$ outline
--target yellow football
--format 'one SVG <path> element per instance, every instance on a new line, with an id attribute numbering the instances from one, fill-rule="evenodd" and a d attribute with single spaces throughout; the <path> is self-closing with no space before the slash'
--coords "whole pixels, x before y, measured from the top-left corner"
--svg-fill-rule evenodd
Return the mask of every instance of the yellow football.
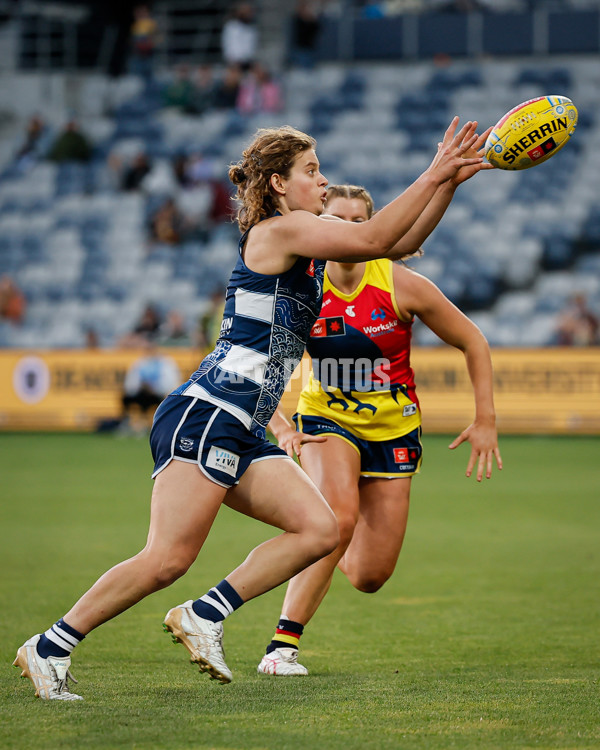
<path id="1" fill-rule="evenodd" d="M 571 99 L 564 96 L 554 95 L 535 98 L 519 104 L 504 115 L 494 127 L 486 142 L 485 153 L 487 160 L 496 167 L 505 170 L 523 170 L 542 163 L 550 158 L 564 146 L 575 131 L 578 119 L 578 112 Z"/>

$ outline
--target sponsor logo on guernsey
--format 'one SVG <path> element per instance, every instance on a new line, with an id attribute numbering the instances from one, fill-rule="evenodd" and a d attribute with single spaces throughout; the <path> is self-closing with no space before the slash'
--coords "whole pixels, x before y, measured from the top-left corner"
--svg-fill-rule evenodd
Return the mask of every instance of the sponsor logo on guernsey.
<path id="1" fill-rule="evenodd" d="M 221 325 L 220 332 L 221 335 L 228 332 L 231 329 L 233 321 L 233 317 L 226 317 L 228 318 L 223 318 Z"/>
<path id="2" fill-rule="evenodd" d="M 382 323 L 377 325 L 371 326 L 363 326 L 363 332 L 369 336 L 374 337 L 385 333 L 395 328 L 398 324 L 398 320 L 394 319 L 386 323 Z"/>
<path id="3" fill-rule="evenodd" d="M 415 414 L 417 410 L 416 404 L 409 404 L 404 406 L 403 411 L 403 417 L 411 416 Z"/>
<path id="4" fill-rule="evenodd" d="M 239 455 L 221 448 L 215 446 L 211 446 L 207 460 L 205 465 L 209 468 L 213 468 L 223 472 L 235 478 L 237 472 L 239 461 Z"/>
<path id="5" fill-rule="evenodd" d="M 395 463 L 401 464 L 409 462 L 409 453 L 407 448 L 394 448 L 394 459 Z"/>
<path id="6" fill-rule="evenodd" d="M 378 320 L 378 319 L 383 321 L 385 319 L 386 315 L 385 311 L 381 308 L 376 308 L 371 311 L 371 318 L 373 321 Z"/>
<path id="7" fill-rule="evenodd" d="M 315 273 L 315 270 L 314 259 L 311 259 L 310 263 L 306 270 L 306 274 L 312 277 L 314 277 Z"/>
<path id="8" fill-rule="evenodd" d="M 354 310 L 355 305 L 348 305 L 345 311 L 345 314 L 350 317 L 355 317 L 356 315 L 355 311 Z"/>
<path id="9" fill-rule="evenodd" d="M 323 318 L 319 318 L 314 324 L 310 334 L 312 338 L 339 336 L 345 335 L 345 322 L 343 316 L 335 316 L 337 317 Z"/>
<path id="10" fill-rule="evenodd" d="M 189 452 L 193 449 L 194 445 L 194 439 L 186 437 L 181 437 L 179 441 L 179 447 L 181 451 L 185 452 Z"/>

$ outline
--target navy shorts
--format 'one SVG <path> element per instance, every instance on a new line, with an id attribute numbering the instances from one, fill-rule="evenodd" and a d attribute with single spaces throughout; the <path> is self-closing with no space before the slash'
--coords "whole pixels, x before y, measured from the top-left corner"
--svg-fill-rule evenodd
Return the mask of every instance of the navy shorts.
<path id="1" fill-rule="evenodd" d="M 152 479 L 173 460 L 177 460 L 197 464 L 202 472 L 215 483 L 228 488 L 238 483 L 242 475 L 253 462 L 275 458 L 284 458 L 291 460 L 284 451 L 266 440 L 250 433 L 239 420 L 221 408 L 198 398 L 180 395 L 170 395 L 165 398 L 156 411 L 150 436 L 150 444 L 155 464 Z"/>
<path id="2" fill-rule="evenodd" d="M 411 476 L 419 472 L 422 459 L 421 426 L 402 436 L 385 441 L 370 441 L 359 438 L 333 421 L 322 417 L 310 416 L 295 414 L 293 418 L 299 431 L 313 435 L 322 435 L 333 434 L 343 439 L 355 448 L 359 454 L 361 463 L 360 470 L 360 476 L 375 478 L 393 478 Z"/>

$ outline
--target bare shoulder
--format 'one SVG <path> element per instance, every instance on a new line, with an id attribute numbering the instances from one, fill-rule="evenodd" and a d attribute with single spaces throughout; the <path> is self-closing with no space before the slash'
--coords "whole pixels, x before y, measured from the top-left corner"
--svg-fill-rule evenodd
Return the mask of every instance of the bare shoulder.
<path id="1" fill-rule="evenodd" d="M 396 298 L 399 308 L 406 310 L 411 314 L 417 314 L 430 305 L 431 301 L 436 299 L 443 295 L 436 285 L 424 276 L 401 263 L 394 263 L 393 275 Z"/>
<path id="2" fill-rule="evenodd" d="M 304 210 L 295 210 L 288 213 L 267 218 L 254 225 L 249 232 L 244 251 L 244 261 L 250 269 L 263 274 L 277 274 L 287 271 L 293 264 L 299 256 L 304 256 L 308 254 L 308 249 L 314 245 L 315 238 L 322 235 L 323 224 L 317 216 Z"/>

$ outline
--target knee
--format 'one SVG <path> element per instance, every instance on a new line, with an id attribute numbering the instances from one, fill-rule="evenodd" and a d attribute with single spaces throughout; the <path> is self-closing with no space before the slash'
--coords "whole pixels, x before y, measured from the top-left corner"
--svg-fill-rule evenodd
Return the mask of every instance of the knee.
<path id="1" fill-rule="evenodd" d="M 339 546 L 343 551 L 347 548 L 352 539 L 356 525 L 356 518 L 354 514 L 350 513 L 337 513 L 337 521 L 339 533 Z"/>
<path id="2" fill-rule="evenodd" d="M 376 593 L 389 579 L 392 573 L 384 570 L 377 571 L 359 570 L 357 571 L 347 571 L 347 576 L 354 588 L 363 593 Z"/>
<path id="3" fill-rule="evenodd" d="M 328 508 L 325 513 L 321 514 L 319 518 L 316 518 L 312 528 L 311 537 L 312 540 L 311 545 L 313 547 L 315 559 L 319 559 L 326 556 L 332 552 L 338 547 L 340 540 L 339 528 L 334 514 Z"/>
<path id="4" fill-rule="evenodd" d="M 156 591 L 168 587 L 186 573 L 193 561 L 186 557 L 173 555 L 166 558 L 146 553 L 146 570 L 151 582 L 152 589 Z"/>

